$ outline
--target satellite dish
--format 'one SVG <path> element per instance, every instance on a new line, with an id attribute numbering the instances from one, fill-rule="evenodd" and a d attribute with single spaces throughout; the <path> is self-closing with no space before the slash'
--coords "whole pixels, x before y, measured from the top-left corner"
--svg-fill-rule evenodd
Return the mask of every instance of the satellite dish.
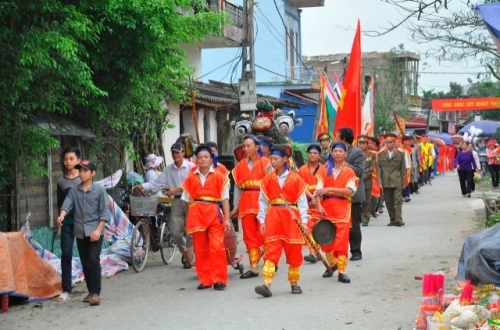
<path id="1" fill-rule="evenodd" d="M 471 85 L 473 82 L 474 81 L 470 78 L 467 78 L 467 80 Z"/>

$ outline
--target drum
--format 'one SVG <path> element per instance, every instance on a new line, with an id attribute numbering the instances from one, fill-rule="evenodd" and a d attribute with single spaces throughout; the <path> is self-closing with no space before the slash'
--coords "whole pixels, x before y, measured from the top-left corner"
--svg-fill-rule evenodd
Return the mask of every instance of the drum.
<path id="1" fill-rule="evenodd" d="M 334 240 L 336 231 L 334 224 L 330 221 L 324 219 L 320 219 L 315 223 L 312 234 L 315 241 L 320 245 L 328 245 Z"/>

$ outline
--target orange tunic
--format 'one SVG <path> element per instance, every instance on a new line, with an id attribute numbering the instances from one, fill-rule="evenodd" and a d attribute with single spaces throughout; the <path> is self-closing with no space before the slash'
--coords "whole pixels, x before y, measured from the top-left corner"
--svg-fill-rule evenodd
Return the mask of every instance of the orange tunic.
<path id="1" fill-rule="evenodd" d="M 321 202 L 322 205 L 325 210 L 325 215 L 318 217 L 329 220 L 335 223 L 346 223 L 350 222 L 351 206 L 351 197 L 340 196 L 332 193 L 324 196 Z M 326 170 L 319 178 L 323 183 L 324 188 L 332 187 L 335 188 L 346 188 L 348 184 L 353 181 L 358 185 L 358 179 L 355 172 L 345 164 L 342 167 L 341 171 L 335 179 L 333 174 L 329 175 L 328 176 Z"/>
<path id="2" fill-rule="evenodd" d="M 184 192 L 192 201 L 189 206 L 186 223 L 186 230 L 187 234 L 191 234 L 195 232 L 205 231 L 210 227 L 217 224 L 222 225 L 223 221 L 222 216 L 222 212 L 220 205 L 222 194 L 224 190 L 229 184 L 229 178 L 218 172 L 208 174 L 204 185 L 202 185 L 199 175 L 189 175 L 182 185 Z"/>
<path id="3" fill-rule="evenodd" d="M 228 176 L 230 172 L 229 171 L 223 164 L 219 163 L 218 163 L 216 168 L 214 168 L 215 171 L 220 173 L 224 175 L 224 176 Z M 199 167 L 195 162 L 195 166 L 190 170 L 190 174 L 194 174 L 195 172 Z"/>
<path id="4" fill-rule="evenodd" d="M 318 180 L 318 176 L 320 172 L 325 170 L 325 167 L 321 164 L 320 163 L 316 171 L 315 175 L 310 171 L 309 166 L 310 165 L 306 164 L 302 166 L 301 166 L 298 171 L 298 175 L 307 183 L 308 187 L 308 191 L 312 194 L 315 192 Z"/>
<path id="5" fill-rule="evenodd" d="M 260 187 L 260 182 L 266 175 L 267 170 L 271 167 L 270 162 L 268 158 L 264 157 L 259 157 L 257 156 L 254 161 L 252 170 L 250 171 L 248 167 L 249 158 L 245 158 L 236 165 L 232 172 L 233 177 L 236 185 L 241 189 L 241 193 L 238 207 L 239 211 L 239 217 L 242 218 L 248 214 L 258 214 L 259 207 L 258 202 Z"/>
<path id="6" fill-rule="evenodd" d="M 266 212 L 266 230 L 265 243 L 277 240 L 282 240 L 290 244 L 304 244 L 304 240 L 295 221 L 292 217 L 290 211 L 292 211 L 294 217 L 300 221 L 300 215 L 297 207 L 297 203 L 300 197 L 305 193 L 308 188 L 306 183 L 297 173 L 290 171 L 286 179 L 282 188 L 280 187 L 276 172 L 274 171 L 264 177 L 260 184 L 262 193 L 268 201 L 269 206 Z M 283 201 L 283 196 L 289 206 Z"/>

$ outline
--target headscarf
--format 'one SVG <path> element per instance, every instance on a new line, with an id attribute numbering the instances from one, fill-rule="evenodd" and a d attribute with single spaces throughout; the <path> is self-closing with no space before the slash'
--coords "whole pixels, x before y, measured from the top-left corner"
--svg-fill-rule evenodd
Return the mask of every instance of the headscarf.
<path id="1" fill-rule="evenodd" d="M 208 152 L 212 160 L 212 166 L 217 169 L 218 161 L 217 162 L 218 155 L 212 152 L 211 149 L 203 145 L 201 145 L 195 150 L 195 154 L 197 157 L 198 153 L 205 151 Z"/>
<path id="2" fill-rule="evenodd" d="M 278 149 L 272 149 L 270 155 L 275 155 L 281 157 L 286 157 L 288 156 L 284 150 Z M 290 170 L 288 162 L 285 162 L 284 167 L 285 165 L 285 170 Z"/>
<path id="3" fill-rule="evenodd" d="M 331 154 L 330 153 L 328 158 L 327 165 L 327 175 L 331 175 L 333 170 L 334 162 L 334 160 Z M 330 149 L 330 150 L 334 150 L 336 148 L 340 148 L 344 150 L 345 151 L 347 151 L 347 149 L 346 145 L 340 142 L 338 142 L 331 144 Z"/>
<path id="4" fill-rule="evenodd" d="M 252 140 L 255 144 L 257 146 L 259 146 L 260 142 L 259 138 L 258 140 L 254 135 L 250 135 L 246 137 L 245 140 L 248 139 Z M 262 151 L 261 151 L 259 147 L 257 150 L 257 154 L 259 157 L 263 157 L 264 155 Z"/>
<path id="5" fill-rule="evenodd" d="M 307 150 L 308 154 L 311 150 L 315 150 L 317 151 L 321 154 L 322 151 L 320 146 L 317 144 L 312 144 L 308 146 Z"/>

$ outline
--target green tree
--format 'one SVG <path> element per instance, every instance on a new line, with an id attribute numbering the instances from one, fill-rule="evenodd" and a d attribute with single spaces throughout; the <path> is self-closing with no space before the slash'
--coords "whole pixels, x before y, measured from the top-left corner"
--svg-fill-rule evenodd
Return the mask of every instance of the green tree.
<path id="1" fill-rule="evenodd" d="M 393 130 L 396 128 L 393 113 L 394 110 L 399 117 L 405 117 L 409 107 L 409 95 L 407 95 L 405 85 L 405 78 L 407 74 L 403 61 L 399 61 L 399 56 L 405 53 L 404 45 L 401 44 L 396 47 L 391 49 L 383 58 L 385 64 L 375 68 L 369 73 L 375 76 L 374 108 L 375 126 L 377 130 L 381 128 Z"/>
<path id="2" fill-rule="evenodd" d="M 397 8 L 399 15 L 387 28 L 380 31 L 367 31 L 370 36 L 380 36 L 402 27 L 406 28 L 409 32 L 413 41 L 418 43 L 425 44 L 427 49 L 424 57 L 432 57 L 439 61 L 446 61 L 454 63 L 465 62 L 472 60 L 479 62 L 485 69 L 483 76 L 487 78 L 492 76 L 500 80 L 500 54 L 482 20 L 471 7 L 472 1 L 432 0 L 379 0 L 382 2 L 390 4 Z M 485 0 L 481 3 L 490 3 L 499 2 L 500 0 Z"/>
<path id="3" fill-rule="evenodd" d="M 44 174 L 43 167 L 39 166 L 48 148 L 56 148 L 59 142 L 46 131 L 31 124 L 33 119 L 53 114 L 66 117 L 93 131 L 98 136 L 87 145 L 92 156 L 103 162 L 110 148 L 121 152 L 126 147 L 139 146 L 144 152 L 157 147 L 163 129 L 167 126 L 168 102 L 177 102 L 187 99 L 191 88 L 189 78 L 193 71 L 180 45 L 198 42 L 210 35 L 220 35 L 224 16 L 208 10 L 205 0 L 85 0 L 81 1 L 61 0 L 5 0 L 0 6 L 0 107 L 2 114 L 0 125 L 0 189 L 12 182 L 13 164 L 20 164 L 20 170 L 29 176 Z M 180 15 L 179 9 L 196 14 Z"/>

